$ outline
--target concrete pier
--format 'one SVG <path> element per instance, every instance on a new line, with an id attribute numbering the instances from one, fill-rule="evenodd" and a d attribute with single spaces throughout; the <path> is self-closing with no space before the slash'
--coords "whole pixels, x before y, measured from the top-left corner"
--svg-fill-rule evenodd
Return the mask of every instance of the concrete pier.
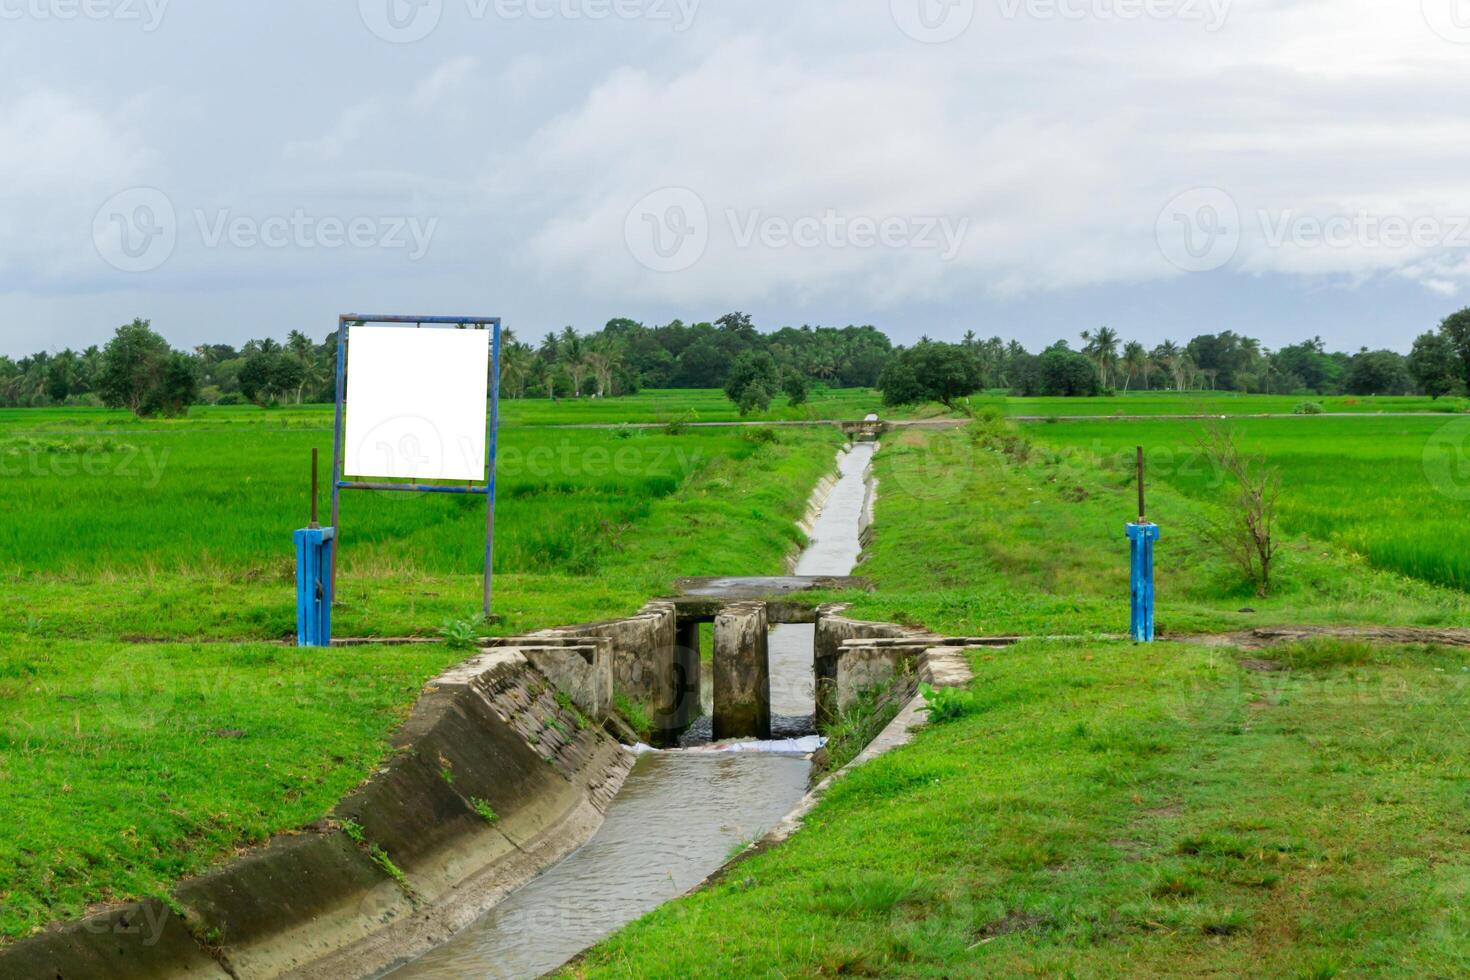
<path id="1" fill-rule="evenodd" d="M 771 730 L 769 661 L 766 611 L 763 603 L 751 602 L 730 604 L 716 616 L 714 630 L 713 681 L 714 704 L 713 733 L 715 740 L 746 737 L 769 739 Z"/>

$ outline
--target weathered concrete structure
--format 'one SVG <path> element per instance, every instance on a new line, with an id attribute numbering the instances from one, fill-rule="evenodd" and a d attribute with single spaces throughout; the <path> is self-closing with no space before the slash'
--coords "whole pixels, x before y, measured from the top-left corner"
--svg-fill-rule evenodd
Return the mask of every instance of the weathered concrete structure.
<path id="1" fill-rule="evenodd" d="M 226 978 L 339 977 L 375 974 L 429 948 L 477 918 L 509 892 L 589 839 L 632 765 L 632 756 L 594 724 L 558 702 L 554 685 L 514 650 L 491 650 L 432 680 L 403 728 L 393 736 L 388 761 L 317 826 L 282 837 L 208 874 L 182 882 L 173 891 L 173 909 L 161 902 L 134 903 L 53 929 L 0 951 L 0 977 Z"/>
<path id="2" fill-rule="evenodd" d="M 844 605 L 830 605 L 819 608 L 814 641 L 814 661 L 817 728 L 823 731 L 837 720 L 840 709 L 851 703 L 852 696 L 865 684 L 871 684 L 881 680 L 882 666 L 868 663 L 858 655 L 843 661 L 843 642 L 854 639 L 897 638 L 919 640 L 923 638 L 939 639 L 927 631 L 890 624 L 848 619 L 840 614 L 848 607 Z M 887 676 L 892 677 L 893 671 L 889 670 Z"/>
<path id="3" fill-rule="evenodd" d="M 922 630 L 890 624 L 853 620 L 840 615 L 846 606 L 834 605 L 821 608 L 815 638 L 816 716 L 819 730 L 828 727 L 866 691 L 889 689 L 900 678 L 917 675 L 925 659 L 955 658 L 958 651 L 968 648 L 1005 647 L 1018 641 L 1018 637 L 944 637 Z"/>
<path id="4" fill-rule="evenodd" d="M 768 625 L 765 604 L 757 602 L 730 604 L 716 616 L 714 630 L 713 685 L 714 696 L 713 731 L 715 740 L 748 737 L 768 739 L 771 730 L 769 654 L 767 640 Z"/>
<path id="5" fill-rule="evenodd" d="M 519 639 L 517 643 L 539 643 L 543 638 L 580 639 L 599 638 L 608 642 L 612 677 L 612 692 L 627 698 L 649 712 L 657 730 L 669 732 L 688 726 L 679 722 L 685 710 L 674 692 L 681 686 L 677 668 L 679 643 L 677 639 L 678 617 L 674 603 L 667 600 L 656 600 L 645 605 L 638 615 L 628 618 L 540 631 Z"/>

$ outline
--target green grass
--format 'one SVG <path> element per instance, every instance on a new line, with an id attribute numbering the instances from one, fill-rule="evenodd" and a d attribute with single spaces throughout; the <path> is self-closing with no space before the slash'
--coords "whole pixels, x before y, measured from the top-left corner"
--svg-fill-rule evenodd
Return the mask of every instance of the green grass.
<path id="1" fill-rule="evenodd" d="M 1245 669 L 1228 653 L 1190 646 L 1037 643 L 975 657 L 977 707 L 964 717 L 920 731 L 913 744 L 870 763 L 836 785 L 793 840 L 741 864 L 723 883 L 659 909 L 598 947 L 564 974 L 577 977 L 796 976 L 1450 976 L 1470 971 L 1470 837 L 1465 834 L 1465 655 L 1438 650 L 1383 650 L 1362 661 L 1269 672 Z"/>
<path id="2" fill-rule="evenodd" d="M 1231 422 L 1247 451 L 1263 455 L 1282 475 L 1281 515 L 1285 528 L 1362 556 L 1370 565 L 1459 590 L 1470 589 L 1470 470 L 1464 450 L 1470 442 L 1470 419 L 1414 418 L 1305 418 L 1289 420 L 1238 419 Z M 1106 425 L 1067 423 L 1027 426 L 1029 436 L 1051 445 L 1077 447 L 1115 471 L 1131 470 L 1135 445 L 1147 448 L 1152 483 L 1171 486 L 1198 501 L 1219 496 L 1221 480 L 1197 449 L 1198 423 L 1167 420 Z"/>

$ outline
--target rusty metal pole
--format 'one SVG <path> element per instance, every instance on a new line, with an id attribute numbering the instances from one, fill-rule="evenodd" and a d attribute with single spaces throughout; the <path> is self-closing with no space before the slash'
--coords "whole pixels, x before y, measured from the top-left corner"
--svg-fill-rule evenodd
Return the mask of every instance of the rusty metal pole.
<path id="1" fill-rule="evenodd" d="M 1138 524 L 1147 524 L 1145 498 L 1145 463 L 1143 446 L 1138 446 L 1136 460 L 1137 472 L 1138 510 Z"/>
<path id="2" fill-rule="evenodd" d="M 311 454 L 311 476 L 310 529 L 316 529 L 320 527 L 318 506 L 319 488 L 319 465 L 318 461 L 319 453 L 318 448 L 313 448 Z"/>

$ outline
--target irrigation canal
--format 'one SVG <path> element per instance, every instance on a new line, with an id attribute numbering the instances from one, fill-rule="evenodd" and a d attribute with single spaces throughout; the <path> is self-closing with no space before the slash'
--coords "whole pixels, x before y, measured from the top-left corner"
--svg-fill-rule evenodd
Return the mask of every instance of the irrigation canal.
<path id="1" fill-rule="evenodd" d="M 392 973 L 393 978 L 532 978 L 557 967 L 617 929 L 692 888 L 722 864 L 737 846 L 762 834 L 790 811 L 806 792 L 811 765 L 807 754 L 783 754 L 781 742 L 762 746 L 776 751 L 711 751 L 707 719 L 693 729 L 680 750 L 644 753 L 608 811 L 606 822 L 587 844 L 517 891 L 448 942 Z M 815 522 L 811 546 L 800 556 L 796 575 L 850 575 L 860 553 L 859 529 L 867 492 L 865 474 L 876 446 L 859 442 L 842 458 L 840 478 Z M 814 712 L 813 625 L 776 625 L 769 636 L 773 735 L 790 738 L 812 733 Z M 712 705 L 705 690 L 705 715 Z"/>

